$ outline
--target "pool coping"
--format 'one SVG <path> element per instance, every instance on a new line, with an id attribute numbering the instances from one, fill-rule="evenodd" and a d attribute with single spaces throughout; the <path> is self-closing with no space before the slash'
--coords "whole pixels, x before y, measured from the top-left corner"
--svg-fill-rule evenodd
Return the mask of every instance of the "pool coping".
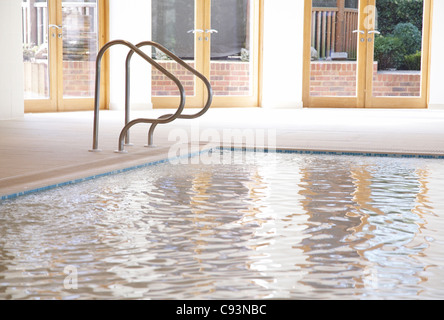
<path id="1" fill-rule="evenodd" d="M 162 164 L 163 163 L 171 162 L 187 158 L 192 158 L 211 151 L 218 150 L 252 152 L 275 153 L 297 154 L 320 155 L 349 156 L 377 157 L 386 158 L 423 159 L 444 159 L 444 154 L 414 153 L 390 152 L 375 152 L 353 151 L 318 150 L 306 149 L 298 149 L 286 147 L 249 147 L 244 145 L 232 146 L 219 145 L 211 146 L 207 145 L 201 146 L 198 151 L 192 152 L 181 156 L 169 157 L 167 152 L 158 155 L 151 160 L 143 162 L 139 158 L 138 163 L 120 168 L 106 170 L 107 165 L 102 166 L 103 172 L 87 175 L 81 177 L 54 183 L 44 184 L 40 187 L 35 187 L 5 194 L 0 196 L 0 202 L 11 200 L 28 195 L 76 184 L 104 177 Z M 58 171 L 62 171 L 65 168 L 58 168 Z M 166 151 L 167 147 L 162 149 Z M 90 164 L 83 164 L 87 166 Z"/>
<path id="2" fill-rule="evenodd" d="M 215 148 L 208 148 L 200 144 L 198 150 L 182 155 L 170 157 L 168 153 L 170 146 L 157 149 L 157 155 L 147 154 L 139 152 L 130 153 L 122 155 L 127 157 L 121 161 L 120 157 L 106 158 L 82 164 L 56 168 L 48 172 L 43 172 L 30 175 L 20 176 L 10 178 L 3 181 L 17 183 L 11 187 L 15 191 L 4 193 L 0 193 L 0 202 L 8 200 L 12 200 L 24 196 L 54 189 L 61 187 L 80 183 L 108 176 L 135 170 L 185 158 L 194 157 Z M 125 162 L 127 165 L 118 165 L 119 162 Z M 63 173 L 66 169 L 70 173 Z M 74 172 L 77 168 L 78 173 Z M 44 176 L 48 173 L 49 177 Z"/>
<path id="3" fill-rule="evenodd" d="M 323 150 L 304 149 L 300 148 L 279 147 L 275 148 L 261 147 L 247 147 L 235 146 L 233 147 L 221 146 L 216 148 L 221 150 L 234 151 L 242 151 L 274 153 L 283 153 L 302 154 L 325 155 L 333 155 L 358 156 L 371 157 L 394 158 L 406 158 L 429 159 L 444 159 L 444 154 L 421 153 L 385 152 L 378 152 L 356 151 L 345 151 Z"/>

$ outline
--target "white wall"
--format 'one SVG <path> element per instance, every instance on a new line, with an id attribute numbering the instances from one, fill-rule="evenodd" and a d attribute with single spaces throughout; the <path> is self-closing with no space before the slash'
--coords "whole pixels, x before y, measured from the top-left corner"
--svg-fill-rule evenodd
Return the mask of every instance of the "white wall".
<path id="1" fill-rule="evenodd" d="M 265 0 L 264 17 L 263 86 L 263 97 L 262 106 L 265 108 L 278 108 L 283 107 L 298 108 L 302 107 L 302 82 L 303 60 L 303 45 L 304 41 L 303 37 L 304 25 L 304 0 Z"/>
<path id="2" fill-rule="evenodd" d="M 135 44 L 144 41 L 151 40 L 151 0 L 110 0 L 109 8 L 110 30 L 110 40 L 125 40 Z M 148 109 L 152 108 L 151 97 L 151 68 L 149 64 L 135 54 L 133 57 L 131 67 L 131 103 L 132 109 Z M 110 109 L 119 110 L 124 109 L 125 93 L 125 61 L 129 49 L 124 46 L 115 46 L 110 49 Z M 149 48 L 143 51 L 150 53 Z"/>
<path id="3" fill-rule="evenodd" d="M 431 42 L 432 46 L 431 51 L 430 85 L 430 102 L 429 109 L 444 109 L 444 83 L 443 79 L 444 71 L 444 43 L 443 39 L 444 29 L 444 12 L 444 0 L 435 0 L 434 2 L 432 28 L 432 37 Z"/>
<path id="4" fill-rule="evenodd" d="M 24 92 L 22 43 L 21 34 L 21 1 L 0 0 L 0 120 L 21 117 L 24 113 L 24 105 L 23 90 Z"/>

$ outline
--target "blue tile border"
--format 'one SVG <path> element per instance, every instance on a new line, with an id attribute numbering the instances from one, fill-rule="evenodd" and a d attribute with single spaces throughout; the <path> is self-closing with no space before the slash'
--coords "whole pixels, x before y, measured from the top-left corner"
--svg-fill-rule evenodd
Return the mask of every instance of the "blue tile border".
<path id="1" fill-rule="evenodd" d="M 203 153 L 211 151 L 213 149 L 206 149 L 200 151 L 188 154 L 183 156 L 163 159 L 125 168 L 119 169 L 104 173 L 90 176 L 83 178 L 76 179 L 68 181 L 39 188 L 24 191 L 2 196 L 0 198 L 0 202 L 8 200 L 13 200 L 20 197 L 32 194 L 46 191 L 70 185 L 72 185 L 92 180 L 104 177 L 127 172 L 135 170 L 153 166 L 165 163 L 175 160 L 190 158 L 197 156 Z"/>
<path id="2" fill-rule="evenodd" d="M 12 200 L 24 196 L 54 189 L 65 186 L 72 185 L 104 177 L 127 172 L 157 165 L 180 159 L 191 158 L 210 151 L 215 150 L 237 151 L 252 152 L 275 153 L 319 155 L 334 155 L 359 156 L 372 157 L 422 159 L 444 159 L 444 155 L 409 154 L 397 153 L 364 152 L 323 151 L 289 149 L 279 148 L 269 148 L 233 147 L 229 147 L 219 146 L 212 148 L 203 150 L 183 156 L 154 161 L 143 164 L 121 169 L 119 169 L 104 173 L 60 183 L 25 191 L 2 196 L 0 197 L 0 201 Z"/>
<path id="3" fill-rule="evenodd" d="M 335 155 L 358 156 L 373 157 L 396 158 L 405 158 L 428 159 L 444 159 L 444 155 L 420 154 L 393 153 L 369 152 L 362 152 L 340 151 L 326 151 L 308 150 L 288 149 L 278 148 L 274 149 L 266 148 L 234 147 L 222 147 L 216 147 L 220 150 L 235 151 L 258 152 L 273 153 L 302 154 L 323 155 Z"/>

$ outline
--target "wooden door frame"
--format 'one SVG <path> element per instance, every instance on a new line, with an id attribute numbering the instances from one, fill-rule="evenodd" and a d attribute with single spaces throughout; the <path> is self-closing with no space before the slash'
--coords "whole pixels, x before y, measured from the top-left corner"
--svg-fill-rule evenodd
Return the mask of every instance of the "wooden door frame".
<path id="1" fill-rule="evenodd" d="M 429 96 L 431 40 L 433 8 L 433 0 L 424 0 L 423 50 L 421 88 L 421 97 L 417 98 L 413 97 L 372 97 L 373 69 L 373 60 L 374 52 L 373 41 L 369 46 L 367 41 L 363 42 L 358 41 L 357 56 L 357 93 L 356 97 L 314 97 L 310 95 L 311 48 L 311 38 L 312 0 L 304 0 L 304 18 L 303 79 L 303 103 L 305 108 L 414 108 L 416 109 L 427 108 L 429 103 Z M 375 0 L 360 0 L 359 13 L 359 30 L 365 30 L 363 15 L 365 6 L 369 4 L 375 4 Z"/>
<path id="2" fill-rule="evenodd" d="M 194 38 L 195 57 L 194 60 L 194 68 L 203 74 L 205 74 L 204 65 L 204 61 L 205 57 L 203 35 L 200 33 L 195 33 Z M 204 102 L 204 85 L 196 76 L 194 79 L 194 85 L 195 95 L 191 97 L 189 96 L 186 97 L 186 108 L 199 108 L 203 106 Z M 175 109 L 179 106 L 180 102 L 179 96 L 152 96 L 151 98 L 154 109 Z M 194 29 L 200 29 L 204 30 L 204 24 L 207 5 L 205 0 L 195 0 L 194 14 L 195 20 Z"/>
<path id="3" fill-rule="evenodd" d="M 431 24 L 433 5 L 433 0 L 424 0 L 423 24 L 422 37 L 422 51 L 421 74 L 421 97 L 373 97 L 373 72 L 367 72 L 366 79 L 366 85 L 367 93 L 365 100 L 365 108 L 387 108 L 394 109 L 398 108 L 411 109 L 427 109 L 429 104 L 429 90 L 430 68 L 431 42 L 432 22 Z M 372 41 L 370 45 L 367 46 L 367 70 L 373 70 L 374 50 L 374 41 Z M 369 5 L 375 5 L 377 0 L 367 0 Z"/>
<path id="4" fill-rule="evenodd" d="M 262 73 L 261 69 L 262 63 L 262 52 L 261 48 L 262 40 L 263 14 L 264 0 L 251 0 L 250 4 L 251 8 L 252 22 L 253 29 L 251 33 L 252 41 L 253 61 L 249 62 L 251 63 L 252 74 L 250 75 L 252 83 L 251 96 L 215 96 L 213 99 L 213 107 L 217 108 L 244 107 L 260 107 L 260 78 Z M 211 36 L 208 42 L 206 51 L 207 57 L 206 63 L 207 61 L 206 71 L 205 75 L 210 79 L 211 53 Z M 205 27 L 211 28 L 211 8 L 208 8 L 208 12 L 209 18 Z"/>
<path id="5" fill-rule="evenodd" d="M 48 31 L 48 56 L 49 90 L 49 99 L 33 99 L 25 100 L 24 104 L 26 113 L 55 112 L 69 111 L 92 110 L 94 107 L 94 98 L 82 99 L 63 99 L 63 41 L 59 41 L 57 36 L 53 38 Z M 103 46 L 109 39 L 109 0 L 98 0 L 99 30 L 99 47 Z M 61 6 L 62 0 L 48 0 L 48 24 L 62 25 L 62 11 Z M 101 82 L 102 98 L 100 104 L 102 108 L 109 104 L 109 94 L 108 90 L 109 76 L 109 72 L 105 71 L 103 77 L 103 81 Z M 102 62 L 109 66 L 109 60 L 106 56 Z M 109 70 L 109 68 L 104 69 Z"/>
<path id="6" fill-rule="evenodd" d="M 25 113 L 49 112 L 53 112 L 57 111 L 57 94 L 52 94 L 57 91 L 57 84 L 56 80 L 57 76 L 57 60 L 50 57 L 57 52 L 53 49 L 57 47 L 57 38 L 50 37 L 50 32 L 48 32 L 48 67 L 49 95 L 48 99 L 26 99 L 24 102 Z M 56 24 L 55 18 L 57 15 L 57 8 L 55 0 L 47 0 L 48 20 L 48 24 Z"/>
<path id="7" fill-rule="evenodd" d="M 252 14 L 254 19 L 253 24 L 254 29 L 252 34 L 253 40 L 253 49 L 256 54 L 254 55 L 252 80 L 253 86 L 252 90 L 253 92 L 252 96 L 246 97 L 224 97 L 214 96 L 212 106 L 214 108 L 243 107 L 260 107 L 262 87 L 262 60 L 263 14 L 264 0 L 251 0 L 254 5 Z M 195 34 L 195 61 L 196 69 L 209 79 L 210 75 L 211 53 L 211 36 L 208 41 L 203 40 L 199 41 L 198 38 L 203 36 L 200 34 Z M 211 0 L 196 0 L 195 15 L 196 19 L 195 28 L 204 30 L 211 29 Z M 186 108 L 199 108 L 203 107 L 207 98 L 205 89 L 203 83 L 196 79 L 195 86 L 196 98 L 191 98 L 187 97 L 187 101 L 191 99 L 191 103 L 187 103 Z M 152 101 L 154 109 L 175 108 L 179 103 L 179 97 L 152 97 Z"/>

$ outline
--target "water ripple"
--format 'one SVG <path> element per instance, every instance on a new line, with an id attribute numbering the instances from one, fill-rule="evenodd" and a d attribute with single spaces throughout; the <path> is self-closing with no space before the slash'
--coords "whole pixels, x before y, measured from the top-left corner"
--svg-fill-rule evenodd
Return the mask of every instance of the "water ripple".
<path id="1" fill-rule="evenodd" d="M 232 165 L 162 165 L 25 197 L 0 204 L 0 299 L 265 299 L 274 298 L 297 299 L 365 299 L 410 298 L 439 299 L 444 298 L 444 223 L 441 218 L 444 214 L 444 164 L 437 160 L 401 159 L 299 155 L 275 155 L 275 161 L 262 157 L 248 157 L 249 162 L 243 165 L 238 160 Z M 66 287 L 67 267 L 73 267 L 76 272 L 76 289 Z"/>

